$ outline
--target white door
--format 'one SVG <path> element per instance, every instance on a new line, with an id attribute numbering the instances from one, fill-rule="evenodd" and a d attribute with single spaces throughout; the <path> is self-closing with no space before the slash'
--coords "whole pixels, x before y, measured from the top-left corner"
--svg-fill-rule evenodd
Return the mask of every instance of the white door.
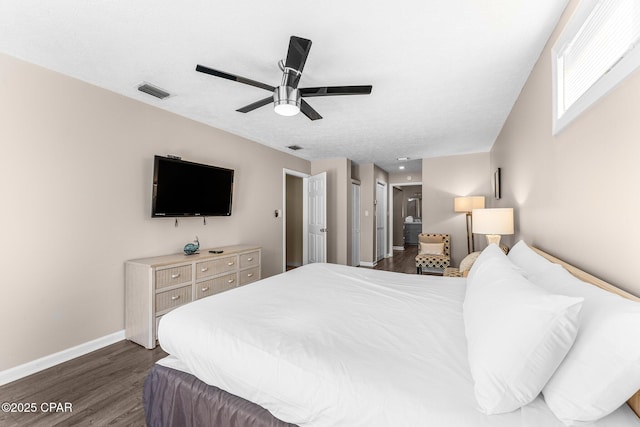
<path id="1" fill-rule="evenodd" d="M 326 245 L 327 236 L 326 203 L 326 172 L 321 173 L 311 176 L 305 179 L 307 191 L 306 200 L 307 214 L 307 232 L 308 236 L 307 241 L 307 246 L 308 263 L 322 262 L 326 262 L 327 243 Z"/>
<path id="2" fill-rule="evenodd" d="M 360 195 L 360 185 L 358 184 L 352 183 L 352 266 L 360 266 Z"/>
<path id="3" fill-rule="evenodd" d="M 386 250 L 386 184 L 378 182 L 376 188 L 376 261 L 382 260 L 385 256 Z"/>

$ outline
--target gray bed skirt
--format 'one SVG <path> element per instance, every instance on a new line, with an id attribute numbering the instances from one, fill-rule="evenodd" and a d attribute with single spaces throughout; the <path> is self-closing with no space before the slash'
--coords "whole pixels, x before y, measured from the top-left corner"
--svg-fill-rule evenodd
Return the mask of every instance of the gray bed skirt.
<path id="1" fill-rule="evenodd" d="M 238 427 L 297 427 L 293 424 L 286 423 L 276 418 L 264 408 L 256 404 L 229 393 L 216 387 L 208 385 L 190 374 L 155 364 L 145 379 L 143 390 L 143 400 L 146 422 L 148 427 L 193 426 Z"/>

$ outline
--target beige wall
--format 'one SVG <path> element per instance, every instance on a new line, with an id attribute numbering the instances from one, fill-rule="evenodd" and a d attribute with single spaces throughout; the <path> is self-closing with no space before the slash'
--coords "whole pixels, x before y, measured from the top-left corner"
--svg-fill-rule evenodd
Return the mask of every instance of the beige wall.
<path id="1" fill-rule="evenodd" d="M 349 265 L 351 254 L 350 216 L 351 208 L 350 198 L 351 194 L 350 190 L 351 180 L 351 160 L 344 158 L 335 158 L 331 159 L 315 160 L 311 162 L 311 173 L 316 174 L 327 171 L 327 262 Z"/>
<path id="2" fill-rule="evenodd" d="M 517 236 L 539 247 L 636 294 L 640 294 L 640 286 L 635 269 L 640 241 L 640 228 L 637 224 L 637 217 L 640 210 L 640 169 L 637 164 L 640 156 L 640 73 L 636 73 L 607 96 L 579 117 L 557 136 L 551 135 L 551 70 L 550 49 L 577 5 L 578 0 L 572 0 L 552 37 L 542 53 L 491 152 L 492 167 L 501 167 L 503 172 L 503 199 L 496 205 L 515 208 Z"/>
<path id="3" fill-rule="evenodd" d="M 419 172 L 414 172 L 410 173 L 389 173 L 389 181 L 392 185 L 399 184 L 404 185 L 419 184 L 422 179 L 422 174 Z"/>
<path id="4" fill-rule="evenodd" d="M 203 247 L 240 243 L 251 243 L 263 246 L 263 275 L 268 276 L 281 272 L 283 263 L 282 218 L 274 218 L 274 209 L 282 209 L 282 168 L 310 172 L 309 162 L 38 67 L 0 54 L 0 137 L 3 159 L 0 169 L 0 212 L 3 307 L 0 311 L 0 324 L 4 325 L 0 371 L 121 330 L 124 326 L 124 261 L 132 258 L 178 252 L 197 235 Z M 175 228 L 173 219 L 151 219 L 150 214 L 153 154 L 174 154 L 190 160 L 236 169 L 232 217 L 208 217 L 206 226 L 200 218 L 181 219 Z"/>
<path id="5" fill-rule="evenodd" d="M 424 233 L 447 233 L 451 235 L 452 266 L 458 266 L 460 262 L 467 254 L 465 213 L 454 213 L 454 197 L 463 196 L 486 196 L 489 204 L 489 198 L 491 185 L 490 158 L 489 152 L 475 154 L 423 159 L 422 168 L 422 190 L 423 198 L 422 229 Z M 476 236 L 476 249 L 483 247 L 485 239 L 481 236 Z"/>
<path id="6" fill-rule="evenodd" d="M 301 266 L 303 262 L 303 178 L 291 175 L 286 175 L 286 266 Z"/>

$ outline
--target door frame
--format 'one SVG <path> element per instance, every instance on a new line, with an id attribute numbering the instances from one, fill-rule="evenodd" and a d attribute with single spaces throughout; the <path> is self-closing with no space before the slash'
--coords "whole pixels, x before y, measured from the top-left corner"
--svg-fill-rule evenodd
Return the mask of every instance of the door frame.
<path id="1" fill-rule="evenodd" d="M 420 185 L 422 188 L 423 186 L 422 181 L 417 182 L 407 181 L 409 182 L 395 183 L 390 183 L 389 185 L 392 190 L 393 187 L 416 186 Z M 389 213 L 390 217 L 389 222 L 393 225 L 393 197 L 391 197 L 389 209 Z M 389 236 L 390 241 L 393 242 L 393 227 L 390 227 Z M 421 211 L 424 216 L 424 210 L 421 206 Z M 423 200 L 424 203 L 424 197 Z"/>
<path id="2" fill-rule="evenodd" d="M 351 209 L 351 231 L 350 229 L 351 237 L 351 266 L 361 266 L 361 252 L 360 248 L 361 240 L 361 220 L 360 216 L 361 206 L 361 193 L 362 189 L 360 180 L 351 179 L 350 197 Z M 358 226 L 357 236 L 358 234 L 357 242 L 355 242 L 355 226 L 356 222 Z M 356 200 L 354 192 L 354 187 L 358 187 L 357 193 L 358 195 L 356 207 Z"/>
<path id="3" fill-rule="evenodd" d="M 286 243 L 287 242 L 286 235 L 286 214 L 286 205 L 287 193 L 286 178 L 288 174 L 303 179 L 303 228 L 302 232 L 303 238 L 303 245 L 302 264 L 304 265 L 308 263 L 308 249 L 307 247 L 308 243 L 307 239 L 308 229 L 308 201 L 306 196 L 307 190 L 305 187 L 306 179 L 312 175 L 305 173 L 285 168 L 283 168 L 283 206 L 282 210 L 283 214 L 282 229 L 282 236 L 283 240 L 282 245 L 282 272 L 286 272 L 286 260 L 287 262 L 286 252 L 287 248 Z"/>
<path id="4" fill-rule="evenodd" d="M 388 183 L 380 180 L 376 180 L 375 203 L 375 230 L 376 228 L 375 237 L 375 259 L 374 263 L 376 263 L 381 259 L 389 257 L 388 245 L 389 229 L 388 224 L 390 217 L 388 209 L 389 205 L 389 189 L 390 187 Z M 380 243 L 378 237 L 378 203 L 381 203 L 378 199 L 378 186 L 382 187 L 382 192 L 383 198 L 382 203 L 383 215 L 383 243 L 382 241 L 383 253 L 382 258 L 378 258 L 379 247 Z"/>

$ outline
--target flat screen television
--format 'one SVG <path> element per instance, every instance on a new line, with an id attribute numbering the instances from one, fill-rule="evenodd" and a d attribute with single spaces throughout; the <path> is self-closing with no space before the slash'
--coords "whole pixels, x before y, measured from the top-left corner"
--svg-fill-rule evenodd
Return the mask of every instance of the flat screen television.
<path id="1" fill-rule="evenodd" d="M 164 157 L 155 155 L 154 161 L 152 204 L 152 217 L 224 216 L 231 216 L 234 170 L 202 164 L 185 161 L 178 158 Z"/>

